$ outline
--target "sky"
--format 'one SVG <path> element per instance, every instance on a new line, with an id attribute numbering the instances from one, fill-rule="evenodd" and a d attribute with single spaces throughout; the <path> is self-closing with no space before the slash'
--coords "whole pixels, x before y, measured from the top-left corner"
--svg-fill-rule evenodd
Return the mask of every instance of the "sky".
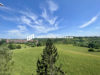
<path id="1" fill-rule="evenodd" d="M 100 0 L 0 0 L 0 3 L 4 5 L 2 6 L 0 6 L 0 38 L 8 38 L 13 39 L 17 38 L 21 39 L 31 35 L 34 34 L 35 37 L 42 38 L 51 37 L 51 38 L 67 36 L 100 36 Z"/>

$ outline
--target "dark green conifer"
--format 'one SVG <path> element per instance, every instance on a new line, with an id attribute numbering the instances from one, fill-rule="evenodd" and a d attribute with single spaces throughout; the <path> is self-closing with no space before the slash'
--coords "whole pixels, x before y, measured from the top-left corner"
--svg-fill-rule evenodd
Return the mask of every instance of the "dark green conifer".
<path id="1" fill-rule="evenodd" d="M 54 47 L 56 46 L 54 46 L 52 41 L 49 39 L 48 39 L 46 43 L 46 46 L 43 50 L 43 54 L 41 55 L 41 59 L 42 60 L 38 59 L 37 64 L 37 75 L 65 75 L 65 74 L 61 69 L 61 67 L 57 67 L 55 64 L 58 58 L 57 48 Z"/>

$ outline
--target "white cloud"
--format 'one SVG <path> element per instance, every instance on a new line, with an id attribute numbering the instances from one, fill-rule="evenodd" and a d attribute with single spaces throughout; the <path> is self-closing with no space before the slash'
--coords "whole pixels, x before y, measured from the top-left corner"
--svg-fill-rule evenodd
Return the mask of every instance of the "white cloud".
<path id="1" fill-rule="evenodd" d="M 80 26 L 80 28 L 84 28 L 95 22 L 98 18 L 99 15 L 95 16 L 91 19 L 91 20 Z"/>
<path id="2" fill-rule="evenodd" d="M 18 25 L 17 27 L 19 27 L 17 29 L 13 29 L 8 31 L 10 33 L 20 33 L 28 31 L 27 30 L 26 26 L 22 25 Z"/>
<path id="3" fill-rule="evenodd" d="M 19 30 L 22 31 L 27 31 L 27 30 L 26 26 L 22 25 L 18 25 Z"/>
<path id="4" fill-rule="evenodd" d="M 54 17 L 53 15 L 53 17 L 48 14 L 47 13 L 46 9 L 44 9 L 41 16 L 48 22 L 52 25 L 54 25 L 57 19 L 57 17 Z"/>
<path id="5" fill-rule="evenodd" d="M 42 25 L 43 20 L 42 19 L 38 19 L 38 16 L 32 12 L 27 12 L 23 11 L 25 12 L 21 11 L 21 14 L 25 16 L 23 17 L 22 15 L 22 21 L 25 23 L 26 20 L 26 24 L 31 25 L 29 24 Z"/>
<path id="6" fill-rule="evenodd" d="M 37 15 L 31 12 L 26 12 L 20 11 L 20 13 L 28 17 L 29 18 L 30 18 L 35 21 L 38 17 Z"/>
<path id="7" fill-rule="evenodd" d="M 47 14 L 46 9 L 44 9 L 41 16 L 46 20 L 50 19 L 49 18 Z"/>
<path id="8" fill-rule="evenodd" d="M 1 8 L 0 6 L 0 10 L 6 11 L 10 11 L 14 10 L 9 7 L 3 6 Z"/>
<path id="9" fill-rule="evenodd" d="M 38 32 L 39 33 L 48 33 L 49 31 L 53 31 L 59 29 L 56 27 L 51 27 L 39 26 L 34 26 L 34 27 Z"/>
<path id="10" fill-rule="evenodd" d="M 45 23 L 44 21 L 46 21 L 42 19 L 32 20 L 29 18 L 28 17 L 30 16 L 26 15 L 21 17 L 21 21 L 25 24 L 31 27 L 37 31 L 35 32 L 42 33 L 46 33 L 50 31 L 52 31 L 58 29 L 57 24 L 56 22 L 54 26 L 52 26 L 50 25 Z M 27 11 L 27 13 L 28 13 L 28 12 Z"/>
<path id="11" fill-rule="evenodd" d="M 60 23 L 56 20 L 59 18 L 53 16 L 52 14 L 51 17 L 49 13 L 48 15 L 46 9 L 43 9 L 43 11 L 41 15 L 37 16 L 35 13 L 35 15 L 31 15 L 34 13 L 30 12 L 29 13 L 27 12 L 22 12 L 22 15 L 25 15 L 21 17 L 21 19 L 22 23 L 23 23 L 31 27 L 35 30 L 36 30 L 37 33 L 48 33 L 49 31 L 53 31 L 58 29 L 58 23 Z M 30 13 L 31 13 L 31 14 L 30 15 Z M 29 14 L 29 15 L 28 16 L 28 14 Z M 34 18 L 34 16 L 35 16 L 35 17 Z"/>
<path id="12" fill-rule="evenodd" d="M 23 35 L 24 34 L 20 31 L 16 29 L 12 29 L 14 30 L 9 30 L 7 34 L 8 38 L 10 35 L 10 38 L 25 38 L 25 34 Z"/>
<path id="13" fill-rule="evenodd" d="M 21 21 L 25 24 L 30 25 L 31 24 L 31 20 L 29 19 L 25 16 L 21 16 Z"/>
<path id="14" fill-rule="evenodd" d="M 21 34 L 20 35 L 26 32 L 27 33 L 26 31 L 29 30 L 24 26 L 21 25 L 26 25 L 34 29 L 34 32 L 38 33 L 36 34 L 41 33 L 47 33 L 51 31 L 53 31 L 59 29 L 58 24 L 59 24 L 59 20 L 58 16 L 54 16 L 53 13 L 50 13 L 56 11 L 58 8 L 57 4 L 52 1 L 48 1 L 48 6 L 49 4 L 48 8 L 45 7 L 41 12 L 43 13 L 39 14 L 36 14 L 33 12 L 29 10 L 27 11 L 18 11 L 18 12 L 14 10 L 13 12 L 17 14 L 21 14 L 18 16 L 17 15 L 15 19 L 15 17 L 11 17 L 3 16 L 1 15 L 2 18 L 9 21 L 17 21 L 15 22 L 19 24 L 19 26 L 15 29 L 9 30 L 8 33 L 11 34 L 19 34 L 17 35 Z M 11 10 L 13 9 L 7 8 L 9 7 L 4 7 L 4 9 Z M 50 10 L 48 10 L 49 7 Z"/>
<path id="15" fill-rule="evenodd" d="M 51 0 L 48 1 L 50 11 L 52 12 L 57 11 L 58 7 L 58 5 Z"/>
<path id="16" fill-rule="evenodd" d="M 7 13 L 12 13 L 10 12 L 16 13 L 17 11 L 17 13 L 19 12 L 14 9 L 8 6 L 3 5 L 5 6 L 0 6 L 0 11 L 3 11 Z"/>
<path id="17" fill-rule="evenodd" d="M 8 33 L 13 33 L 11 34 L 15 33 L 19 33 L 20 31 L 16 29 L 12 29 L 14 30 L 9 30 Z"/>
<path id="18" fill-rule="evenodd" d="M 50 18 L 49 22 L 52 26 L 53 25 L 56 23 L 57 17 L 55 17 L 51 19 Z"/>
<path id="19" fill-rule="evenodd" d="M 8 39 L 9 38 L 12 39 L 10 38 L 21 39 L 26 39 L 28 37 L 26 36 L 32 35 L 26 32 L 23 33 L 15 30 L 13 30 L 11 31 L 6 34 Z"/>
<path id="20" fill-rule="evenodd" d="M 19 39 L 24 38 L 25 38 L 29 35 L 30 35 L 27 30 L 27 28 L 23 25 L 18 25 L 18 28 L 16 29 L 9 30 L 6 34 L 8 37 L 13 38 L 21 38 Z"/>
<path id="21" fill-rule="evenodd" d="M 60 34 L 52 34 L 50 33 L 48 34 L 36 36 L 36 38 L 63 38 L 64 36 Z"/>
<path id="22" fill-rule="evenodd" d="M 10 17 L 2 15 L 0 15 L 1 18 L 8 21 L 19 21 L 19 18 L 17 17 Z"/>

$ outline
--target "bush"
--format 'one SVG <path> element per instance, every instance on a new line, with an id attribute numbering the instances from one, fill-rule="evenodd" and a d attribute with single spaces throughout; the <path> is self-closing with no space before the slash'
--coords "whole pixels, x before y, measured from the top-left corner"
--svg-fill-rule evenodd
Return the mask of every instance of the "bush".
<path id="1" fill-rule="evenodd" d="M 6 40 L 1 40 L 0 42 L 0 46 L 1 45 L 6 43 Z"/>
<path id="2" fill-rule="evenodd" d="M 42 44 L 40 42 L 36 45 L 38 46 L 42 46 Z"/>
<path id="3" fill-rule="evenodd" d="M 100 50 L 97 50 L 97 52 L 100 52 Z"/>
<path id="4" fill-rule="evenodd" d="M 5 47 L 3 48 L 4 47 L 0 48 L 0 75 L 11 75 L 14 63 L 14 61 L 12 59 L 12 52 L 7 48 Z"/>
<path id="5" fill-rule="evenodd" d="M 19 45 L 16 46 L 17 49 L 21 49 L 21 46 Z"/>
<path id="6" fill-rule="evenodd" d="M 89 43 L 88 46 L 88 48 L 94 48 L 95 46 L 95 44 L 91 43 Z"/>
<path id="7" fill-rule="evenodd" d="M 26 45 L 30 47 L 35 47 L 37 45 L 35 43 L 31 42 L 27 42 Z"/>
<path id="8" fill-rule="evenodd" d="M 94 50 L 95 49 L 91 48 L 87 51 L 92 52 L 94 52 Z"/>
<path id="9" fill-rule="evenodd" d="M 16 45 L 12 44 L 9 44 L 8 47 L 10 49 L 16 49 Z"/>

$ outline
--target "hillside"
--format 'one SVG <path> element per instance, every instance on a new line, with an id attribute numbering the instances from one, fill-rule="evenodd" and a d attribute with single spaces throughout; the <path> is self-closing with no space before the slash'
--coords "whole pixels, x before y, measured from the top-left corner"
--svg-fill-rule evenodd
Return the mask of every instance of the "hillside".
<path id="1" fill-rule="evenodd" d="M 59 56 L 59 60 L 57 61 L 57 65 L 62 64 L 63 71 L 64 70 L 67 74 L 68 75 L 100 75 L 100 52 L 88 52 L 88 48 L 80 47 L 69 45 L 56 45 L 56 46 L 58 49 Z M 32 72 L 35 75 L 36 75 L 36 64 L 37 60 L 40 56 L 40 54 L 41 54 L 44 47 L 35 47 L 33 48 L 24 48 L 17 50 L 13 50 L 13 59 L 15 62 L 13 75 L 32 75 Z"/>

